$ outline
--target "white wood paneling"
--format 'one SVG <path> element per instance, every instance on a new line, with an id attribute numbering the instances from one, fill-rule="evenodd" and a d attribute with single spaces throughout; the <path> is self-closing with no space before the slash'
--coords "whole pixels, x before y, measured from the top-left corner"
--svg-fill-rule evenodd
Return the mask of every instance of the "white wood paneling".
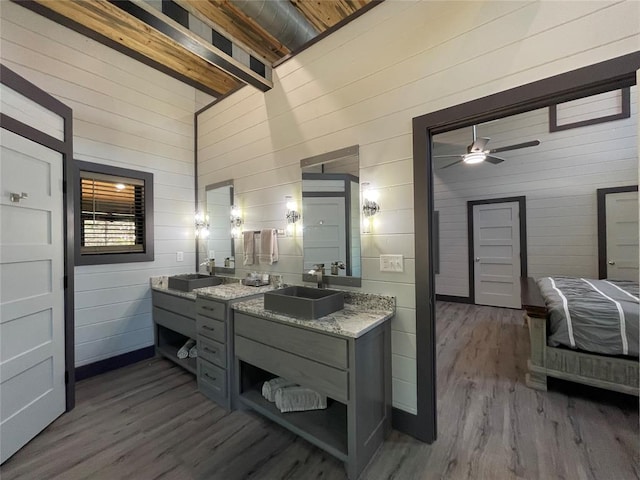
<path id="1" fill-rule="evenodd" d="M 207 95 L 198 93 L 192 88 L 115 51 L 46 19 L 12 2 L 1 2 L 2 63 L 73 108 L 74 134 L 74 155 L 76 159 L 153 172 L 154 178 L 155 262 L 76 267 L 76 366 L 84 365 L 153 344 L 149 277 L 193 271 L 195 260 L 193 221 L 194 202 L 193 151 L 193 112 L 213 99 Z M 176 251 L 184 251 L 184 262 L 176 262 Z"/>
<path id="2" fill-rule="evenodd" d="M 414 413 L 416 408 L 415 372 L 404 359 L 416 355 L 407 335 L 415 331 L 415 289 L 411 262 L 415 257 L 413 237 L 412 118 L 430 112 L 637 50 L 639 4 L 635 2 L 385 2 L 274 70 L 274 89 L 264 94 L 247 87 L 220 102 L 199 116 L 199 185 L 234 178 L 238 205 L 242 206 L 247 229 L 267 218 L 273 224 L 283 217 L 282 195 L 300 196 L 300 159 L 359 143 L 361 181 L 369 181 L 380 193 L 381 210 L 371 235 L 362 235 L 363 291 L 397 296 L 398 317 L 391 326 L 394 332 L 394 406 Z M 403 253 L 408 273 L 397 276 L 379 272 L 376 260 L 380 254 Z M 283 272 L 287 282 L 300 283 L 300 273 L 284 263 L 274 265 L 272 271 Z M 286 257 L 297 258 L 301 267 L 301 237 L 280 249 Z M 578 196 L 582 193 L 574 189 L 569 195 Z"/>
<path id="3" fill-rule="evenodd" d="M 526 201 L 528 272 L 529 276 L 574 275 L 598 278 L 596 189 L 636 184 L 638 167 L 637 133 L 638 123 L 637 87 L 632 87 L 631 118 L 556 132 L 549 132 L 548 109 L 540 109 L 478 126 L 478 135 L 491 138 L 488 149 L 538 139 L 542 142 L 539 146 L 497 154 L 507 160 L 499 165 L 484 164 L 471 166 L 461 164 L 442 170 L 438 168 L 456 159 L 435 159 L 434 192 L 435 207 L 440 213 L 440 274 L 436 277 L 437 294 L 467 297 L 468 291 L 467 201 L 525 195 Z M 568 121 L 611 115 L 611 99 L 615 93 L 580 99 L 570 103 L 571 116 Z M 436 156 L 441 150 L 463 152 L 472 139 L 470 127 L 438 135 L 434 139 Z"/>

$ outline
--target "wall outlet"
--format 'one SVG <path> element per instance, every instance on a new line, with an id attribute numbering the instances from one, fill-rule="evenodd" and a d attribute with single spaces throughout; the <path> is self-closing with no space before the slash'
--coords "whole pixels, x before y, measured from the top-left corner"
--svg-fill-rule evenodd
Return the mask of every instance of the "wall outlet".
<path id="1" fill-rule="evenodd" d="M 184 261 L 184 252 L 180 251 L 176 252 L 176 260 L 177 262 L 181 262 Z"/>
<path id="2" fill-rule="evenodd" d="M 403 255 L 397 254 L 392 255 L 386 254 L 388 255 L 380 255 L 380 272 L 395 272 L 399 273 L 404 271 Z"/>

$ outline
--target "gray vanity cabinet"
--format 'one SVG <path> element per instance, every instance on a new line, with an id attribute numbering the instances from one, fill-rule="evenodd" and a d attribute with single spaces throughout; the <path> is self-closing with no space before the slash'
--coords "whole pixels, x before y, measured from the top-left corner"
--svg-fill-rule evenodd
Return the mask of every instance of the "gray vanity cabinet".
<path id="1" fill-rule="evenodd" d="M 230 394 L 232 377 L 230 368 L 233 349 L 231 342 L 232 326 L 230 319 L 232 315 L 228 302 L 214 300 L 198 296 L 196 300 L 196 322 L 198 355 L 197 368 L 198 389 L 209 398 L 227 409 L 231 408 Z"/>
<path id="2" fill-rule="evenodd" d="M 190 372 L 196 374 L 196 358 L 178 359 L 177 352 L 189 338 L 196 339 L 196 319 L 195 300 L 172 294 L 152 290 L 152 296 L 154 331 L 156 352 Z"/>
<path id="3" fill-rule="evenodd" d="M 390 322 L 384 322 L 356 339 L 250 315 L 235 311 L 235 333 L 234 337 L 238 404 L 255 410 L 345 462 L 349 479 L 356 480 L 391 429 Z M 328 396 L 328 409 L 304 412 L 282 413 L 261 395 L 261 383 L 275 376 L 281 376 Z"/>

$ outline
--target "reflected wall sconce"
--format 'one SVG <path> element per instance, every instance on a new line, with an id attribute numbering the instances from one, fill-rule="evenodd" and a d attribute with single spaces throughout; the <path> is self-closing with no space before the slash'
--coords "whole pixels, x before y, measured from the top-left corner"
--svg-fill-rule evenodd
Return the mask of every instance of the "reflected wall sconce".
<path id="1" fill-rule="evenodd" d="M 209 235 L 209 216 L 198 210 L 195 214 L 195 234 L 196 238 L 207 238 Z"/>
<path id="2" fill-rule="evenodd" d="M 231 230 L 231 234 L 232 238 L 239 238 L 242 231 L 241 227 L 243 222 L 241 214 L 241 211 L 239 207 L 235 205 L 231 207 L 230 216 Z"/>
<path id="3" fill-rule="evenodd" d="M 285 214 L 287 225 L 287 234 L 292 234 L 296 229 L 296 224 L 301 218 L 300 214 L 297 210 L 297 204 L 292 196 L 285 196 L 286 208 L 286 216 Z"/>
<path id="4" fill-rule="evenodd" d="M 378 192 L 371 190 L 369 182 L 364 182 L 361 184 L 362 194 L 362 200 L 363 228 L 363 233 L 370 233 L 373 222 L 373 218 L 380 210 L 380 206 L 377 201 L 378 199 Z"/>

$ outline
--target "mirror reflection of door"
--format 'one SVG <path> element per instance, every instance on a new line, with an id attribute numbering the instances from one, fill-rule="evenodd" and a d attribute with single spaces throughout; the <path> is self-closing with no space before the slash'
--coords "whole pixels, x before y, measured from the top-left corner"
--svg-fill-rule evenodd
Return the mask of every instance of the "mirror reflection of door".
<path id="1" fill-rule="evenodd" d="M 344 285 L 360 285 L 352 282 L 361 276 L 360 205 L 359 166 L 359 149 L 357 145 L 301 160 L 302 174 L 303 257 L 303 273 L 307 273 L 315 264 L 324 264 L 326 277 L 331 277 L 338 281 L 351 282 Z M 332 269 L 332 264 L 344 265 L 344 268 Z"/>
<path id="2" fill-rule="evenodd" d="M 209 259 L 215 259 L 216 269 L 220 268 L 225 266 L 225 259 L 231 259 L 229 265 L 234 265 L 231 261 L 234 257 L 234 247 L 231 235 L 230 213 L 233 202 L 233 182 L 231 180 L 206 186 L 206 214 L 209 220 L 209 234 L 204 242 L 205 246 L 204 258 Z"/>
<path id="3" fill-rule="evenodd" d="M 304 270 L 311 270 L 315 264 L 323 264 L 327 267 L 337 261 L 347 264 L 347 251 L 345 201 L 345 197 L 305 197 L 302 202 L 305 213 Z M 346 269 L 338 269 L 338 275 L 346 275 Z"/>
<path id="4" fill-rule="evenodd" d="M 358 192 L 358 178 L 351 175 L 331 173 L 303 173 L 303 187 L 302 192 L 303 202 L 304 224 L 303 269 L 307 271 L 317 264 L 324 264 L 327 274 L 335 276 L 354 276 L 354 269 L 360 276 L 359 259 L 359 235 L 357 249 L 353 248 L 352 224 L 353 194 Z M 341 266 L 336 269 L 331 268 L 332 264 Z M 355 252 L 359 261 L 354 262 Z"/>

